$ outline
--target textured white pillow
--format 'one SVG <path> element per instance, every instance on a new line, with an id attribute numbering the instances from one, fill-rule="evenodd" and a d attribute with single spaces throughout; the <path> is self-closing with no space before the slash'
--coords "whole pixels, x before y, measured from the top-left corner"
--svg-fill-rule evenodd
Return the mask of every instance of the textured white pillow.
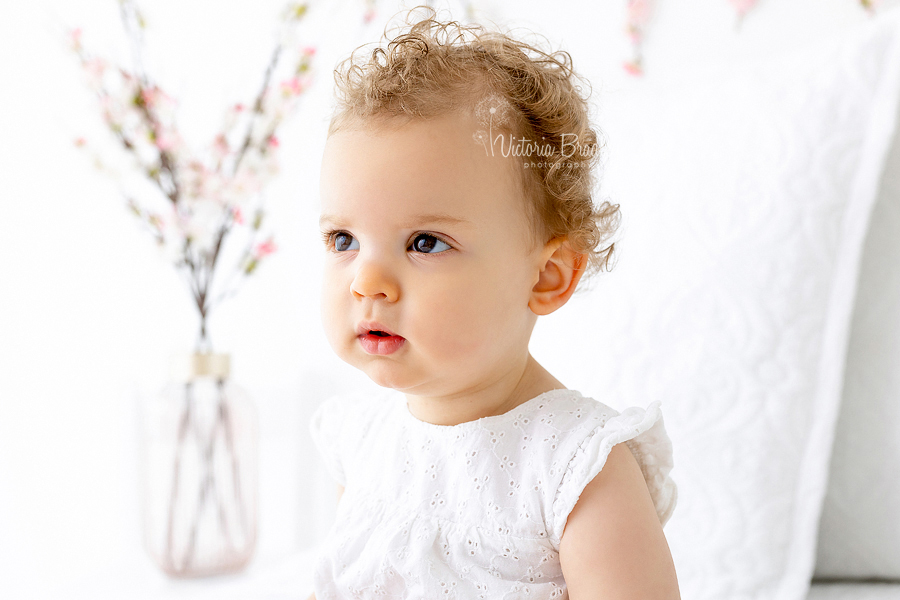
<path id="1" fill-rule="evenodd" d="M 603 96 L 600 123 L 608 136 L 608 158 L 603 193 L 622 205 L 624 222 L 619 263 L 590 293 L 574 297 L 571 306 L 543 320 L 536 331 L 532 350 L 564 383 L 617 408 L 660 400 L 674 447 L 674 478 L 679 486 L 679 503 L 666 529 L 684 598 L 694 600 L 802 600 L 806 595 L 814 566 L 816 536 L 841 389 L 847 337 L 862 244 L 895 119 L 900 85 L 900 22 L 897 13 L 887 15 L 849 35 L 779 61 L 746 66 L 724 79 L 674 90 L 643 85 Z M 551 353 L 562 330 L 578 352 Z"/>
<path id="2" fill-rule="evenodd" d="M 861 582 L 845 583 L 819 583 L 812 586 L 807 600 L 897 600 L 900 596 L 900 584 L 889 582 Z"/>
<path id="3" fill-rule="evenodd" d="M 873 577 L 900 579 L 900 135 L 895 134 L 893 146 L 886 165 L 864 250 L 849 343 L 843 397 L 835 435 L 829 482 L 820 523 L 816 578 Z"/>

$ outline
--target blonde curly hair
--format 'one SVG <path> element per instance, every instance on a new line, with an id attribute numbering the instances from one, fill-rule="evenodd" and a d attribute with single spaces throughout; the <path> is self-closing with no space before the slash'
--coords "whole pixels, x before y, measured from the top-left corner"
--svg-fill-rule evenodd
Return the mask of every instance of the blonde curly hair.
<path id="1" fill-rule="evenodd" d="M 522 186 L 532 202 L 526 202 L 535 244 L 563 236 L 574 250 L 587 255 L 582 282 L 604 268 L 609 271 L 615 243 L 611 241 L 620 223 L 619 206 L 605 201 L 596 207 L 591 197 L 601 144 L 589 121 L 587 98 L 577 83 L 583 79 L 572 70 L 572 58 L 566 51 L 547 52 L 502 33 L 452 21 L 438 22 L 435 11 L 427 6 L 411 9 L 396 35 L 385 29 L 386 46 L 362 45 L 335 68 L 335 106 L 327 134 L 374 119 L 424 119 L 455 112 L 467 112 L 477 117 L 486 99 L 500 99 L 503 105 L 511 108 L 505 118 L 493 122 L 514 136 L 531 141 L 530 148 L 543 148 L 529 168 L 522 169 Z M 425 15 L 416 21 L 416 12 L 425 11 Z M 577 139 L 578 152 L 571 151 Z"/>

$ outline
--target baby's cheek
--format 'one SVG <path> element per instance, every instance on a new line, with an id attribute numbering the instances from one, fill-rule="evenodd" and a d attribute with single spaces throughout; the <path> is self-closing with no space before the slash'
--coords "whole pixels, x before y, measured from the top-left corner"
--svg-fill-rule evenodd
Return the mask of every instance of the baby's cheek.
<path id="1" fill-rule="evenodd" d="M 503 311 L 496 299 L 476 288 L 459 288 L 452 293 L 441 294 L 430 318 L 425 314 L 425 322 L 429 329 L 429 337 L 433 339 L 441 354 L 449 358 L 478 361 L 483 360 L 482 357 L 496 355 L 492 350 L 502 341 L 497 337 L 504 335 Z"/>
<path id="2" fill-rule="evenodd" d="M 320 313 L 321 322 L 327 338 L 332 347 L 337 352 L 341 352 L 338 343 L 341 337 L 342 320 L 341 315 L 347 315 L 347 307 L 343 305 L 341 296 L 337 291 L 337 282 L 334 277 L 330 277 L 327 273 L 324 278 L 321 292 Z"/>

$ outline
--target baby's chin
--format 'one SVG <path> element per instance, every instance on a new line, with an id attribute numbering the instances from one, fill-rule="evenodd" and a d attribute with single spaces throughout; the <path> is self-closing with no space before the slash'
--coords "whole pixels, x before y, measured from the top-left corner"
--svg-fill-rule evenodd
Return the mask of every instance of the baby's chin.
<path id="1" fill-rule="evenodd" d="M 404 392 L 416 385 L 415 381 L 411 378 L 406 365 L 391 364 L 389 357 L 367 357 L 351 356 L 344 359 L 348 364 L 361 371 L 374 383 L 378 386 Z"/>
<path id="2" fill-rule="evenodd" d="M 447 386 L 416 373 L 412 373 L 401 368 L 391 368 L 398 366 L 381 364 L 377 365 L 370 364 L 360 369 L 369 377 L 372 382 L 381 387 L 395 390 L 409 396 L 439 396 L 446 390 Z"/>

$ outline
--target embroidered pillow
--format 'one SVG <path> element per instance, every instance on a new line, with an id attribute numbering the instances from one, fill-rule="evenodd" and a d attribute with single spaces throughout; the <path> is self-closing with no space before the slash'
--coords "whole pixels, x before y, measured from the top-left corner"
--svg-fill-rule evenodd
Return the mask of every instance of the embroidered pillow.
<path id="1" fill-rule="evenodd" d="M 754 63 L 724 78 L 674 89 L 643 85 L 601 96 L 599 122 L 609 139 L 602 195 L 621 204 L 624 218 L 618 265 L 588 293 L 574 296 L 572 305 L 540 321 L 533 342 L 534 356 L 562 381 L 616 408 L 662 401 L 674 450 L 673 478 L 679 487 L 679 505 L 666 529 L 684 598 L 696 600 L 751 599 L 803 600 L 814 568 L 816 536 L 840 397 L 849 326 L 861 249 L 897 112 L 900 83 L 900 31 L 896 12 L 867 25 L 845 38 L 818 45 L 778 62 Z M 555 345 L 560 338 L 568 341 L 564 351 Z"/>

